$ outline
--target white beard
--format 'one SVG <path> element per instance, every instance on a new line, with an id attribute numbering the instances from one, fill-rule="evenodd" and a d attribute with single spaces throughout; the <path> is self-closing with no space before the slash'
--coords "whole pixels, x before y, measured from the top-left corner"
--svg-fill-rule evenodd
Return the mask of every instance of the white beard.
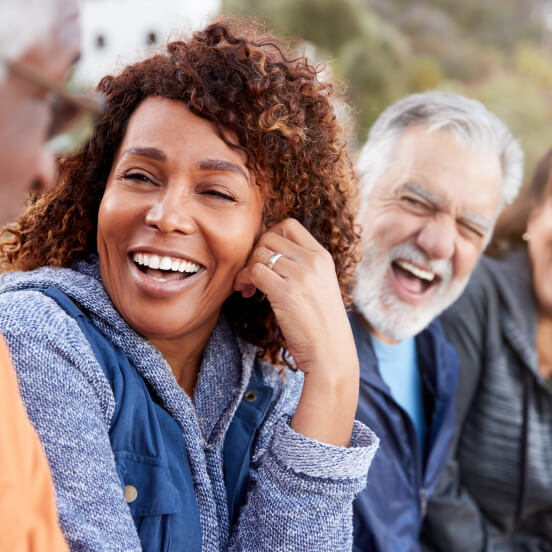
<path id="1" fill-rule="evenodd" d="M 364 246 L 362 259 L 357 269 L 357 278 L 353 290 L 354 303 L 357 309 L 374 330 L 396 341 L 402 340 L 415 335 L 421 331 L 437 316 L 457 299 L 467 284 L 470 275 L 460 281 L 452 281 L 453 270 L 451 260 L 429 260 L 426 254 L 415 245 L 407 242 L 396 246 L 386 253 L 382 252 L 375 241 Z M 394 294 L 389 274 L 392 261 L 400 258 L 429 269 L 440 276 L 441 281 L 437 283 L 423 304 L 416 306 L 403 302 Z"/>

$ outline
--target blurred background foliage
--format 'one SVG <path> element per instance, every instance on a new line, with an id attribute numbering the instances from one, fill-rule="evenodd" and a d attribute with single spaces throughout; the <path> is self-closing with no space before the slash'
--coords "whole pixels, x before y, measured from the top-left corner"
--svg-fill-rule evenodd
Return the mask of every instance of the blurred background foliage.
<path id="1" fill-rule="evenodd" d="M 353 110 L 354 131 L 353 150 L 365 140 L 369 128 L 381 111 L 390 103 L 409 93 L 437 88 L 459 92 L 478 99 L 505 121 L 520 141 L 526 155 L 526 175 L 530 174 L 537 160 L 552 144 L 552 2 L 546 0 L 222 0 L 222 12 L 257 18 L 282 35 L 308 42 L 317 60 L 325 62 L 336 77 L 347 84 L 347 99 Z"/>

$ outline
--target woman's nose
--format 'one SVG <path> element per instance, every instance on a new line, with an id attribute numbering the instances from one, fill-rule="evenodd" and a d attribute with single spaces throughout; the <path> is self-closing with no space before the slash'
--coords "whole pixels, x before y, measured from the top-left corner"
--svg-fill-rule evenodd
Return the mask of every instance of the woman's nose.
<path id="1" fill-rule="evenodd" d="M 158 195 L 155 202 L 146 213 L 145 222 L 148 226 L 153 226 L 163 233 L 178 232 L 186 234 L 194 233 L 196 227 L 195 222 L 191 212 L 191 201 L 184 192 L 171 190 L 169 185 L 162 194 Z"/>
<path id="2" fill-rule="evenodd" d="M 456 222 L 449 216 L 443 216 L 433 219 L 427 222 L 418 235 L 417 242 L 418 246 L 427 254 L 430 259 L 450 259 L 454 253 L 457 235 Z"/>

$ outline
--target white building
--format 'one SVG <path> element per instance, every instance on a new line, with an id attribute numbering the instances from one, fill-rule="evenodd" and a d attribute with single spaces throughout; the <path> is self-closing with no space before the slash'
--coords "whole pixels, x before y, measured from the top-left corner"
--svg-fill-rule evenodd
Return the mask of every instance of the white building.
<path id="1" fill-rule="evenodd" d="M 94 86 L 103 75 L 116 71 L 128 63 L 144 55 L 148 49 L 155 48 L 164 43 L 169 36 L 173 37 L 187 35 L 203 26 L 219 12 L 221 0 L 81 0 L 81 21 L 83 38 L 81 59 L 76 69 L 75 80 L 80 83 Z"/>

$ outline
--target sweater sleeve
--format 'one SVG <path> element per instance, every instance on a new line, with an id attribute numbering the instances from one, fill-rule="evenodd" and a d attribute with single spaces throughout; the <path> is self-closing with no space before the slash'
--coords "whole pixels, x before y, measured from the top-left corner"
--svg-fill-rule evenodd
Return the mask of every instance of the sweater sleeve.
<path id="1" fill-rule="evenodd" d="M 421 539 L 424 544 L 424 550 L 446 550 L 452 552 L 468 550 L 480 551 L 484 550 L 486 537 L 486 522 L 477 504 L 467 490 L 462 486 L 459 462 L 457 457 L 459 443 L 463 427 L 476 395 L 485 361 L 485 332 L 487 309 L 484 273 L 475 273 L 467 289 L 458 301 L 440 317 L 447 339 L 453 344 L 458 356 L 459 374 L 456 398 L 456 419 L 451 452 L 443 475 L 429 502 Z"/>
<path id="2" fill-rule="evenodd" d="M 272 436 L 268 446 L 261 457 L 249 491 L 247 502 L 242 509 L 237 526 L 234 530 L 230 550 L 234 552 L 254 550 L 258 552 L 300 550 L 304 552 L 339 552 L 352 550 L 352 503 L 355 495 L 363 489 L 366 483 L 367 473 L 379 441 L 373 432 L 359 422 L 355 422 L 350 447 L 338 447 L 318 442 L 296 433 L 289 425 L 290 415 L 283 414 L 274 424 Z"/>
<path id="3" fill-rule="evenodd" d="M 139 539 L 121 488 L 110 443 L 108 429 L 113 406 L 113 395 L 106 379 L 78 325 L 49 298 L 36 291 L 21 291 L 2 294 L 0 298 L 0 326 L 10 349 L 19 380 L 22 395 L 30 418 L 41 439 L 52 471 L 57 497 L 60 523 L 71 551 L 141 551 Z"/>

